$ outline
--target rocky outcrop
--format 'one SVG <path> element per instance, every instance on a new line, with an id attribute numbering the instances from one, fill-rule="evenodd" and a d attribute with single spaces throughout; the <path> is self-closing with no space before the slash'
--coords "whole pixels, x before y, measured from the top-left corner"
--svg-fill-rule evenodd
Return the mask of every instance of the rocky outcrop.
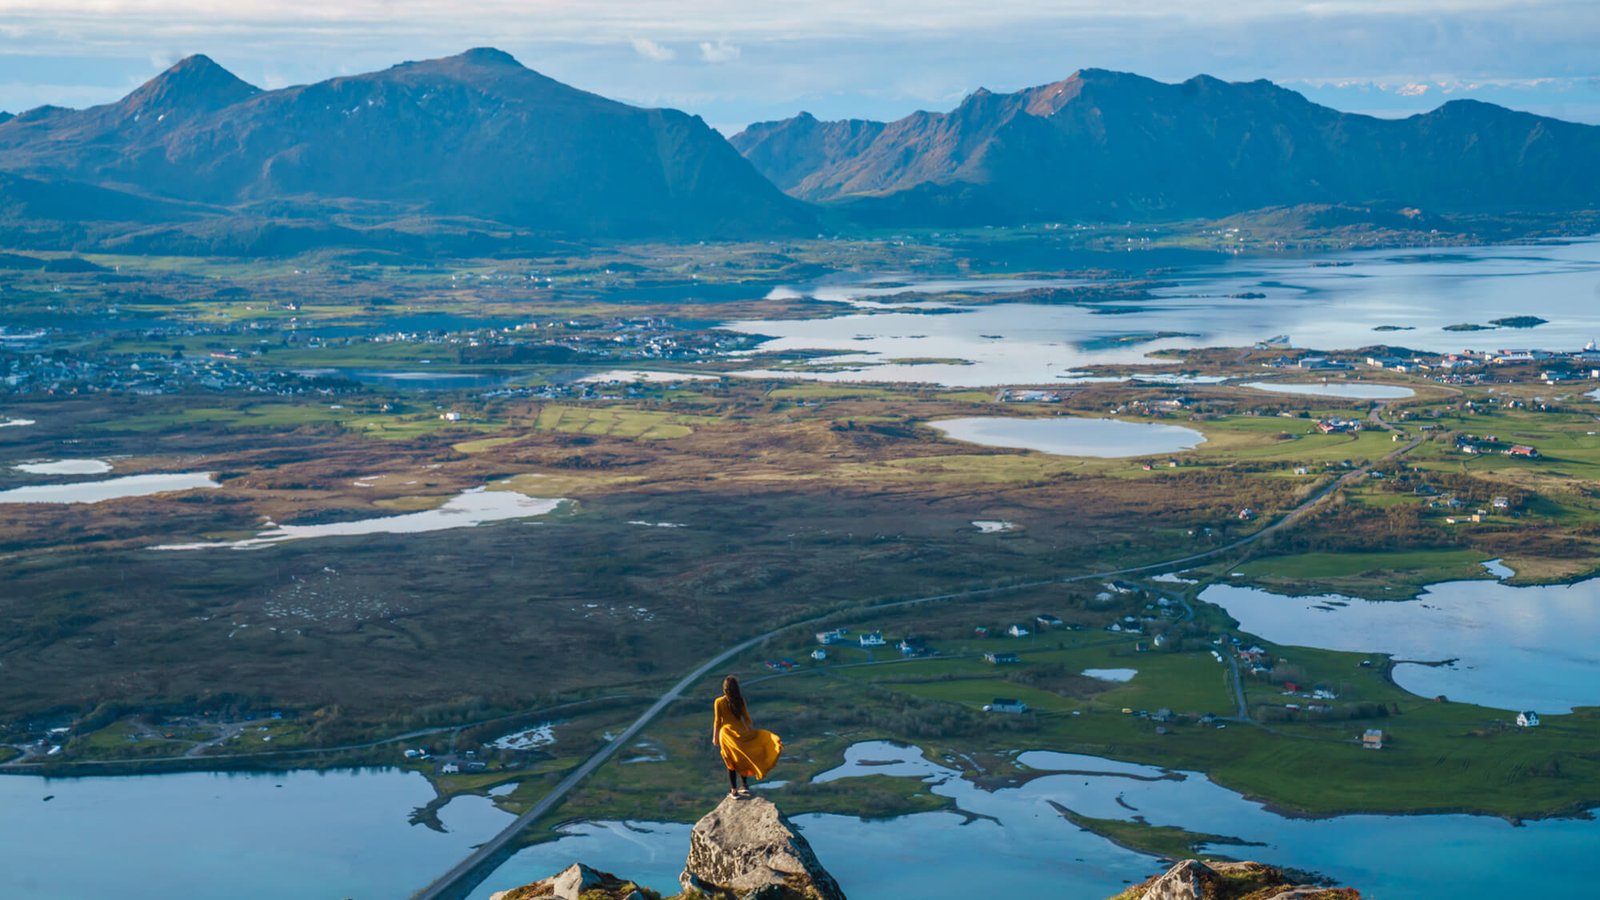
<path id="1" fill-rule="evenodd" d="M 1334 888 L 1296 883 L 1280 869 L 1255 862 L 1218 862 L 1206 863 L 1191 859 L 1179 862 L 1166 872 L 1117 895 L 1113 900 L 1359 900 L 1360 893 L 1351 888 Z"/>
<path id="2" fill-rule="evenodd" d="M 686 865 L 679 879 L 684 892 L 680 897 L 719 900 L 844 900 L 844 893 L 818 860 L 807 841 L 770 801 L 757 797 L 739 799 L 727 798 L 693 827 Z M 491 897 L 495 900 L 658 900 L 658 893 L 577 863 L 557 875 Z"/>
<path id="3" fill-rule="evenodd" d="M 749 900 L 844 900 L 844 894 L 832 876 L 823 868 L 806 840 L 770 801 L 757 797 L 741 799 L 729 797 L 696 824 L 692 832 L 690 849 L 680 883 L 685 890 Z"/>
<path id="4" fill-rule="evenodd" d="M 575 864 L 554 876 L 508 891 L 491 894 L 491 900 L 656 900 L 658 893 L 642 890 L 634 884 L 609 873 L 601 872 L 581 864 Z"/>

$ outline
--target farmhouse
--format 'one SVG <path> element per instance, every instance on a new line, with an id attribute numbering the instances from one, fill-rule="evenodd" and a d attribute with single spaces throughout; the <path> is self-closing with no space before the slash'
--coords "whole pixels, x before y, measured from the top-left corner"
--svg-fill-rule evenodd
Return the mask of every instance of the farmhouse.
<path id="1" fill-rule="evenodd" d="M 1028 711 L 1027 705 L 1020 700 L 1008 698 L 995 698 L 992 702 L 984 707 L 985 711 L 994 712 L 1020 714 Z"/>
<path id="2" fill-rule="evenodd" d="M 1379 750 L 1383 749 L 1384 734 L 1381 729 L 1367 729 L 1362 736 L 1362 746 L 1364 749 Z"/>
<path id="3" fill-rule="evenodd" d="M 859 645 L 864 648 L 886 646 L 886 642 L 881 633 L 877 631 L 863 633 L 859 638 Z"/>
<path id="4" fill-rule="evenodd" d="M 1026 626 L 1019 624 L 1014 624 L 1009 626 L 1006 632 L 1009 636 L 1017 638 L 1026 637 L 1032 633 Z"/>
<path id="5" fill-rule="evenodd" d="M 1523 711 L 1518 713 L 1516 724 L 1520 727 L 1536 727 L 1540 725 L 1540 720 L 1538 714 L 1532 711 Z"/>
<path id="6" fill-rule="evenodd" d="M 986 652 L 984 656 L 985 661 L 993 665 L 1015 664 L 1020 662 L 1019 656 L 1014 653 L 1006 653 Z"/>

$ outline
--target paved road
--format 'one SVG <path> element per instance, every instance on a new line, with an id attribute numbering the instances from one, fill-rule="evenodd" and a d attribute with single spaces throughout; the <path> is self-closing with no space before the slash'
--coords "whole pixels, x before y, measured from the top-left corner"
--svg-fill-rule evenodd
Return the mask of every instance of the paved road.
<path id="1" fill-rule="evenodd" d="M 1340 488 L 1366 476 L 1371 467 L 1364 465 L 1318 489 L 1279 520 L 1255 532 L 1218 547 L 1161 562 L 1085 574 L 1027 581 L 868 605 L 845 610 L 834 610 L 784 625 L 748 639 L 717 654 L 676 683 L 624 731 L 590 757 L 529 810 L 414 897 L 418 900 L 440 900 L 464 895 L 477 881 L 469 881 L 486 863 L 500 855 L 518 834 L 557 806 L 572 789 L 602 765 L 649 724 L 661 712 L 710 671 L 747 650 L 792 629 L 814 624 L 845 614 L 861 614 L 949 600 L 966 599 L 1051 585 L 1093 580 L 1185 567 L 1250 545 L 1299 521 Z M 1418 437 L 1383 458 L 1384 463 L 1407 452 L 1421 442 Z M 1373 422 L 1386 429 L 1395 430 L 1378 417 L 1381 402 L 1369 414 Z M 1242 693 L 1236 671 L 1235 682 L 1241 717 L 1244 713 Z"/>

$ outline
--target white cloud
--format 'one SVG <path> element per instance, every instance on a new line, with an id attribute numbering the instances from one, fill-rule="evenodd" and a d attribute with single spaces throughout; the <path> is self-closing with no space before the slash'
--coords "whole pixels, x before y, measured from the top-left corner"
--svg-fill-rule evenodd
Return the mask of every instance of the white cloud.
<path id="1" fill-rule="evenodd" d="M 639 56 L 654 61 L 663 62 L 673 60 L 676 56 L 676 52 L 670 48 L 650 39 L 636 37 L 631 39 L 632 47 Z"/>
<path id="2" fill-rule="evenodd" d="M 708 63 L 721 63 L 733 61 L 739 59 L 741 55 L 740 48 L 725 39 L 719 39 L 715 44 L 708 42 L 700 42 L 699 47 L 701 58 Z"/>
<path id="3" fill-rule="evenodd" d="M 1430 87 L 1427 83 L 1408 83 L 1398 86 L 1394 91 L 1401 96 L 1410 97 L 1422 96 L 1427 93 Z"/>

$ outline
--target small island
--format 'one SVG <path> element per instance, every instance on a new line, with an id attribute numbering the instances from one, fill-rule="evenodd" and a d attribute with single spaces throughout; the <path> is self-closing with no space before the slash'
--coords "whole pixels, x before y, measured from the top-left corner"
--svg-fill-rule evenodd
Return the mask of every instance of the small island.
<path id="1" fill-rule="evenodd" d="M 1538 316 L 1521 315 L 1490 320 L 1492 325 L 1509 328 L 1530 328 L 1547 323 L 1549 321 Z"/>

